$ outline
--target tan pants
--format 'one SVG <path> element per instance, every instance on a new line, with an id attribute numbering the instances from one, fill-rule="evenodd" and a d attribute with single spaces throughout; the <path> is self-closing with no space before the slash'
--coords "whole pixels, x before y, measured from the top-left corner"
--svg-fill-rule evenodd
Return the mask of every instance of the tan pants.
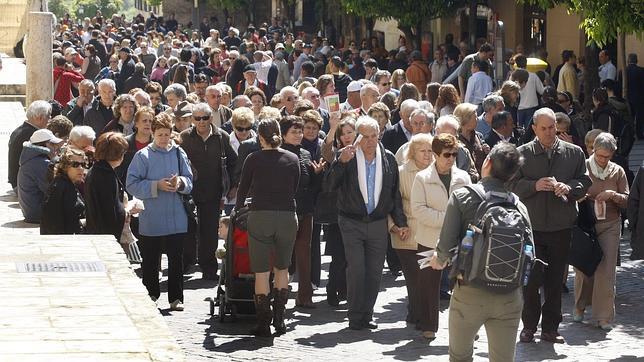
<path id="1" fill-rule="evenodd" d="M 599 242 L 604 255 L 593 277 L 588 277 L 580 271 L 575 268 L 575 282 L 574 286 L 575 298 L 575 308 L 583 310 L 590 305 L 592 306 L 592 316 L 594 320 L 611 322 L 614 318 L 615 314 L 614 300 L 615 296 L 616 264 L 618 255 L 621 223 L 620 219 L 596 224 L 596 230 Z"/>
<path id="2" fill-rule="evenodd" d="M 472 361 L 474 339 L 481 326 L 485 326 L 488 339 L 489 361 L 498 362 L 514 361 L 516 338 L 523 304 L 520 287 L 509 293 L 499 294 L 469 286 L 465 286 L 456 284 L 450 301 L 449 314 L 449 359 L 453 362 L 468 362 Z"/>

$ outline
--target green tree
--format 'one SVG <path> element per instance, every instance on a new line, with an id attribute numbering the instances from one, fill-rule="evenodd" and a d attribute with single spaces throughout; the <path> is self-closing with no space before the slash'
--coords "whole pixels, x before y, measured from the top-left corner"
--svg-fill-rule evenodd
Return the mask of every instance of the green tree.
<path id="1" fill-rule="evenodd" d="M 388 0 L 340 0 L 346 11 L 361 16 L 372 17 L 378 19 L 392 19 L 397 20 L 399 29 L 404 32 L 408 40 L 410 40 L 416 49 L 419 45 L 419 41 L 422 31 L 422 25 L 424 21 L 454 15 L 457 9 L 467 4 L 468 0 L 400 0 L 396 1 Z"/>
<path id="2" fill-rule="evenodd" d="M 644 34 L 644 1 L 639 0 L 519 0 L 518 3 L 526 3 L 539 6 L 545 9 L 551 8 L 557 5 L 564 5 L 570 13 L 578 14 L 581 18 L 580 28 L 584 30 L 586 43 L 585 54 L 587 70 L 584 79 L 585 98 L 584 105 L 588 112 L 592 106 L 592 99 L 591 94 L 592 90 L 599 86 L 599 78 L 597 73 L 598 63 L 598 53 L 600 48 L 614 41 L 618 41 L 618 56 L 617 63 L 621 69 L 625 69 L 624 36 L 628 34 L 635 34 L 640 40 Z M 624 73 L 623 89 L 626 89 L 627 80 Z"/>
<path id="3" fill-rule="evenodd" d="M 114 14 L 119 12 L 122 8 L 123 4 L 123 0 L 50 0 L 48 6 L 50 11 L 56 15 L 60 20 L 64 15 L 66 13 L 70 13 L 71 17 L 77 19 L 81 19 L 85 17 L 90 17 L 94 16 L 97 10 L 101 10 L 102 14 L 105 18 L 109 18 Z"/>

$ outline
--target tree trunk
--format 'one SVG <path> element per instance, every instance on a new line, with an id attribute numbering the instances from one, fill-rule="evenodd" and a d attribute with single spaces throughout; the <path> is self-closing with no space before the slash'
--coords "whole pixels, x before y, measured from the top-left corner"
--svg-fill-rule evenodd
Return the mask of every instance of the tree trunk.
<path id="1" fill-rule="evenodd" d="M 624 99 L 628 96 L 627 92 L 628 80 L 626 70 L 626 64 L 625 41 L 625 33 L 619 33 L 617 43 L 618 50 L 617 55 L 617 65 L 618 71 L 621 71 L 622 79 L 622 90 L 621 94 Z"/>
<path id="2" fill-rule="evenodd" d="M 476 49 L 476 28 L 477 10 L 478 2 L 475 0 L 470 0 L 469 7 L 468 27 L 469 37 L 469 41 L 470 53 L 476 52 L 479 49 Z"/>
<path id="3" fill-rule="evenodd" d="M 585 54 L 584 52 L 585 60 L 584 85 L 584 109 L 588 117 L 590 117 L 591 111 L 594 107 L 592 99 L 592 93 L 594 89 L 599 87 L 600 84 L 598 72 L 599 63 L 598 59 L 599 49 L 594 42 L 592 44 L 585 47 Z"/>

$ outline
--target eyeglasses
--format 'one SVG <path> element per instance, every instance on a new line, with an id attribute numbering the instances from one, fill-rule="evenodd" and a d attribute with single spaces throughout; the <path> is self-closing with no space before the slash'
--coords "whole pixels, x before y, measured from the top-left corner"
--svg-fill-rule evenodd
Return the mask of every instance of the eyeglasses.
<path id="1" fill-rule="evenodd" d="M 286 101 L 292 102 L 290 101 L 295 101 L 299 98 L 296 96 L 290 96 L 292 97 L 288 97 L 287 96 Z"/>
<path id="2" fill-rule="evenodd" d="M 451 157 L 456 158 L 458 156 L 458 152 L 454 152 L 452 153 L 443 153 L 440 155 L 444 158 L 449 158 Z"/>
<path id="3" fill-rule="evenodd" d="M 321 96 L 318 94 L 315 94 L 308 96 L 313 99 L 320 99 Z"/>
<path id="4" fill-rule="evenodd" d="M 87 169 L 89 168 L 89 164 L 87 162 L 73 161 L 71 162 L 70 163 L 70 167 L 73 168 L 77 168 L 81 167 L 85 169 Z"/>
<path id="5" fill-rule="evenodd" d="M 222 96 L 220 95 L 215 95 L 212 94 L 208 95 L 208 97 L 216 99 L 222 98 Z"/>
<path id="6" fill-rule="evenodd" d="M 239 132 L 247 132 L 252 130 L 252 127 L 236 127 L 235 130 Z"/>
<path id="7" fill-rule="evenodd" d="M 200 116 L 202 117 L 197 116 L 193 116 L 194 120 L 197 121 L 206 121 L 210 120 L 211 117 L 209 116 Z"/>

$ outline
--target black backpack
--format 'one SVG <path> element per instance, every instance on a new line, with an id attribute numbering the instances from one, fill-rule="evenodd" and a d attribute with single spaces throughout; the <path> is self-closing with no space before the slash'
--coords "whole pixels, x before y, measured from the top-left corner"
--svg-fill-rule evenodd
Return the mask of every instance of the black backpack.
<path id="1" fill-rule="evenodd" d="M 524 214 L 518 206 L 519 200 L 517 196 L 510 192 L 486 192 L 480 184 L 465 186 L 480 198 L 481 202 L 476 212 L 473 225 L 469 225 L 468 229 L 474 231 L 472 250 L 465 252 L 462 243 L 455 257 L 455 267 L 451 270 L 457 274 L 461 274 L 462 282 L 497 293 L 507 293 L 521 287 L 526 283 L 535 255 L 529 216 Z M 531 254 L 527 249 L 531 249 Z"/>

